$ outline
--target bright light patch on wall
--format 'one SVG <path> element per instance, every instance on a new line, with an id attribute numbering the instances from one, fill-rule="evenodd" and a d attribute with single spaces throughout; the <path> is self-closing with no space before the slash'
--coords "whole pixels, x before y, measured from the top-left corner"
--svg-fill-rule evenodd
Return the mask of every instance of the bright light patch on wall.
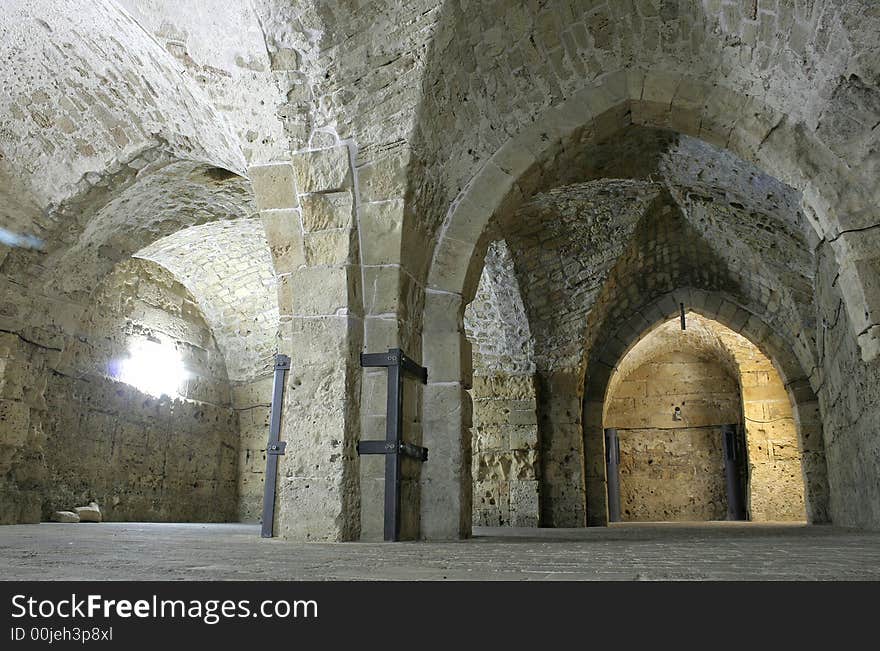
<path id="1" fill-rule="evenodd" d="M 42 250 L 44 245 L 43 240 L 32 235 L 15 233 L 4 228 L 0 227 L 0 243 L 4 244 L 11 247 L 17 247 Z"/>
<path id="2" fill-rule="evenodd" d="M 173 345 L 167 345 L 147 340 L 132 343 L 129 358 L 121 361 L 119 368 L 118 379 L 133 386 L 143 392 L 158 397 L 164 395 L 171 397 L 177 397 L 182 383 L 188 376 L 179 353 Z"/>

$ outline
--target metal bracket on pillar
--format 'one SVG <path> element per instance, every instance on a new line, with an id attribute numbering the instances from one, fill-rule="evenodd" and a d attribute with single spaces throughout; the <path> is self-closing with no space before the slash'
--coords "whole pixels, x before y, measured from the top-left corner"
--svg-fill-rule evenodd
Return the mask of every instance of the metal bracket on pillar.
<path id="1" fill-rule="evenodd" d="M 387 368 L 386 437 L 384 441 L 361 441 L 357 447 L 358 454 L 381 454 L 385 456 L 384 541 L 398 541 L 400 537 L 401 460 L 404 456 L 423 462 L 427 460 L 428 450 L 422 447 L 403 442 L 403 381 L 407 376 L 418 380 L 423 384 L 427 384 L 427 369 L 419 365 L 405 354 L 401 349 L 389 349 L 387 353 L 361 354 L 361 366 L 365 368 L 382 367 Z"/>
<path id="2" fill-rule="evenodd" d="M 286 373 L 291 367 L 290 357 L 279 353 L 275 358 L 274 374 L 269 436 L 266 452 L 267 465 L 264 481 L 264 494 L 262 520 L 261 537 L 270 539 L 273 535 L 273 528 L 276 492 L 278 459 L 280 455 L 285 454 L 286 442 L 279 441 L 280 434 L 281 414 Z"/>
<path id="3" fill-rule="evenodd" d="M 606 469 L 608 504 L 608 510 L 609 522 L 620 522 L 620 500 L 619 477 L 620 450 L 617 430 L 613 428 L 604 429 L 606 457 Z"/>
<path id="4" fill-rule="evenodd" d="M 740 477 L 741 471 L 741 465 L 740 460 L 742 456 L 740 452 L 737 434 L 737 424 L 722 425 L 722 447 L 725 471 L 727 499 L 727 520 L 745 520 L 746 516 L 742 482 Z"/>

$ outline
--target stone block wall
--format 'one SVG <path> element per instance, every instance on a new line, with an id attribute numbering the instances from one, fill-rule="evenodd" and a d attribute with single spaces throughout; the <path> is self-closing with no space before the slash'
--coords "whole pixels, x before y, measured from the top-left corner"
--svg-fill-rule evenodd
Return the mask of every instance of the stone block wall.
<path id="1" fill-rule="evenodd" d="M 534 345 L 512 259 L 506 241 L 498 240 L 489 245 L 474 299 L 466 308 L 463 323 L 468 342 L 472 345 L 473 380 L 468 392 L 472 406 L 471 451 L 471 474 L 473 485 L 472 519 L 475 526 L 503 526 L 536 527 L 540 524 L 539 479 L 540 472 L 537 407 L 534 371 Z"/>
<path id="2" fill-rule="evenodd" d="M 98 502 L 107 521 L 219 522 L 236 520 L 237 421 L 235 413 L 227 406 L 150 397 L 108 378 L 79 379 L 54 377 L 47 388 L 48 411 L 45 418 L 47 441 L 45 452 L 48 474 L 42 501 L 44 519 L 56 510 L 66 510 L 93 500 Z"/>
<path id="3" fill-rule="evenodd" d="M 699 428 L 619 430 L 621 458 L 620 469 L 621 521 L 705 521 L 726 519 L 727 501 L 722 450 L 722 430 L 720 426 L 708 426 Z"/>
<path id="4" fill-rule="evenodd" d="M 747 500 L 750 519 L 754 521 L 800 521 L 805 519 L 805 483 L 808 479 L 803 471 L 801 446 L 789 396 L 777 372 L 770 361 L 747 341 L 727 335 L 728 347 L 734 350 L 739 365 L 748 460 L 748 489 Z"/>
<path id="5" fill-rule="evenodd" d="M 107 520 L 178 521 L 227 521 L 237 519 L 238 414 L 231 407 L 223 359 L 202 316 L 187 290 L 162 268 L 149 261 L 133 259 L 120 264 L 95 294 L 93 306 L 82 322 L 79 336 L 63 351 L 57 371 L 50 372 L 43 396 L 46 408 L 38 414 L 45 434 L 46 480 L 42 488 L 42 516 L 95 500 L 100 504 Z M 144 338 L 178 350 L 187 375 L 175 396 L 153 396 L 118 379 L 118 364 L 128 356 L 130 343 Z"/>
<path id="6" fill-rule="evenodd" d="M 232 405 L 237 415 L 239 428 L 238 455 L 238 521 L 248 523 L 260 523 L 263 505 L 266 462 L 266 452 L 270 423 L 273 377 L 269 375 L 246 382 L 236 383 L 232 388 Z"/>
<path id="7" fill-rule="evenodd" d="M 534 380 L 531 376 L 494 374 L 485 376 L 475 376 L 470 392 L 473 404 L 472 474 L 474 483 L 473 522 L 475 526 L 503 526 L 534 527 L 539 525 L 538 438 Z"/>
<path id="8" fill-rule="evenodd" d="M 727 504 L 720 426 L 741 421 L 739 392 L 737 382 L 717 360 L 701 359 L 691 354 L 676 352 L 662 355 L 638 367 L 618 383 L 609 398 L 606 425 L 617 429 L 620 442 L 620 469 L 621 519 L 625 521 L 683 521 L 725 519 Z M 681 420 L 673 420 L 675 406 L 681 409 Z"/>
<path id="9" fill-rule="evenodd" d="M 44 434 L 40 414 L 45 408 L 44 396 L 46 381 L 44 368 L 46 351 L 21 339 L 16 334 L 3 332 L 0 336 L 0 524 L 28 523 L 39 522 L 41 511 L 42 487 L 45 476 L 45 463 L 43 455 Z"/>

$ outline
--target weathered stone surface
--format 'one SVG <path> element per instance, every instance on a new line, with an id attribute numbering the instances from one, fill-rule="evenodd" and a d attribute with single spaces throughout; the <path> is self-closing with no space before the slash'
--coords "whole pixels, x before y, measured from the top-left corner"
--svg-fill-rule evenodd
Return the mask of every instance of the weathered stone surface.
<path id="1" fill-rule="evenodd" d="M 753 341 L 780 370 L 783 388 L 770 386 L 757 368 L 741 391 L 762 444 L 751 472 L 792 488 L 793 434 L 799 427 L 807 512 L 856 526 L 880 527 L 877 436 L 880 335 L 876 136 L 880 110 L 876 40 L 880 17 L 861 0 L 801 2 L 548 2 L 533 4 L 415 0 L 366 11 L 357 3 L 228 3 L 205 16 L 184 3 L 119 1 L 77 5 L 37 0 L 13 5 L 3 17 L 4 93 L 0 100 L 0 227 L 13 246 L 0 245 L 0 332 L 0 416 L 0 523 L 39 519 L 42 503 L 79 503 L 94 491 L 110 517 L 172 518 L 166 507 L 223 518 L 245 484 L 253 513 L 267 396 L 234 404 L 229 390 L 266 377 L 275 350 L 298 350 L 311 365 L 323 354 L 355 365 L 357 352 L 401 346 L 428 365 L 433 375 L 423 414 L 456 450 L 425 479 L 427 500 L 406 486 L 432 533 L 468 532 L 471 509 L 469 406 L 472 369 L 490 368 L 506 380 L 474 381 L 476 420 L 493 446 L 535 439 L 547 484 L 536 490 L 543 511 L 573 523 L 584 499 L 602 501 L 600 445 L 576 443 L 602 430 L 597 410 L 614 367 L 640 335 L 691 303 Z M 123 340 L 151 336 L 175 343 L 192 371 L 182 400 L 148 400 L 108 380 L 103 367 L 124 354 Z M 134 254 L 166 268 L 190 294 L 125 277 L 103 285 Z M 90 466 L 85 478 L 63 465 L 64 457 L 123 462 L 127 476 Z M 619 397 L 621 407 L 649 409 L 659 394 L 636 382 Z M 358 482 L 348 477 L 332 497 L 348 500 L 343 521 L 351 522 Z M 361 391 L 334 394 L 338 410 L 361 413 Z M 784 414 L 782 393 L 811 406 L 812 417 Z M 537 379 L 534 408 L 512 402 L 533 398 L 517 378 Z M 505 425 L 488 404 L 495 399 L 512 406 Z M 767 491 L 765 517 L 786 509 Z M 702 420 L 730 404 L 704 403 Z M 336 318 L 353 321 L 340 330 L 321 328 Z M 197 460 L 193 440 L 215 452 Z M 438 401 L 444 382 L 457 389 Z M 696 389 L 673 378 L 678 392 Z M 249 467 L 250 484 L 234 468 Z"/>
<path id="2" fill-rule="evenodd" d="M 302 196 L 302 213 L 303 227 L 306 232 L 311 232 L 332 229 L 346 229 L 351 227 L 352 221 L 353 200 L 350 192 L 328 192 L 330 193 L 307 194 Z"/>
<path id="3" fill-rule="evenodd" d="M 102 522 L 102 514 L 98 504 L 95 502 L 90 502 L 88 506 L 79 507 L 75 507 L 74 511 L 77 517 L 80 522 Z"/>
<path id="4" fill-rule="evenodd" d="M 56 511 L 51 515 L 51 519 L 53 522 L 66 523 L 78 523 L 81 519 L 77 512 L 67 511 Z"/>
<path id="5" fill-rule="evenodd" d="M 473 405 L 472 475 L 474 484 L 473 521 L 476 526 L 539 526 L 538 481 L 537 419 L 532 376 L 516 376 L 494 372 L 491 376 L 477 375 L 471 394 Z M 481 365 L 476 373 L 487 373 L 491 370 Z"/>
<path id="6" fill-rule="evenodd" d="M 509 249 L 505 241 L 497 241 L 492 243 L 488 250 L 476 295 L 466 308 L 464 318 L 465 331 L 474 348 L 474 366 L 485 379 L 480 382 L 490 382 L 494 371 L 510 375 L 521 374 L 525 376 L 534 372 L 534 344 Z"/>
<path id="7" fill-rule="evenodd" d="M 294 172 L 294 167 L 289 163 L 271 163 L 273 164 L 256 165 L 249 168 L 249 173 L 257 200 L 257 205 L 260 210 L 289 209 L 298 207 L 297 188 Z"/>
<path id="8" fill-rule="evenodd" d="M 364 242 L 363 261 L 365 265 L 393 264 L 401 260 L 401 249 L 402 231 L 404 219 L 402 200 L 390 200 L 377 203 L 366 203 L 361 206 L 360 227 Z"/>
<path id="9" fill-rule="evenodd" d="M 345 314 L 349 308 L 357 299 L 357 286 L 353 277 L 357 272 L 355 268 L 344 266 L 339 267 L 303 267 L 296 270 L 291 274 L 292 308 L 295 316 L 331 316 Z"/>
<path id="10" fill-rule="evenodd" d="M 747 468 L 743 467 L 748 516 L 752 521 L 803 520 L 806 516 L 804 502 L 807 469 L 801 467 L 800 452 L 808 443 L 800 443 L 789 397 L 778 374 L 769 359 L 745 338 L 715 322 L 690 312 L 686 316 L 687 329 L 683 332 L 677 319 L 655 329 L 630 350 L 612 377 L 605 409 L 605 426 L 619 429 L 621 453 L 620 482 L 622 519 L 629 520 L 723 519 L 726 515 L 726 492 L 721 451 L 721 424 L 738 424 L 745 437 Z M 809 410 L 804 410 L 800 418 L 809 429 Z M 672 415 L 678 406 L 680 421 Z"/>
<path id="11" fill-rule="evenodd" d="M 305 263 L 303 230 L 301 221 L 302 217 L 300 210 L 288 209 L 262 211 L 261 216 L 266 235 L 269 250 L 272 257 L 272 268 L 276 274 L 287 273 L 295 270 Z"/>
<path id="12" fill-rule="evenodd" d="M 337 191 L 347 188 L 351 182 L 351 171 L 348 148 L 343 146 L 298 153 L 293 156 L 293 167 L 295 171 L 297 188 L 301 193 L 328 192 Z"/>

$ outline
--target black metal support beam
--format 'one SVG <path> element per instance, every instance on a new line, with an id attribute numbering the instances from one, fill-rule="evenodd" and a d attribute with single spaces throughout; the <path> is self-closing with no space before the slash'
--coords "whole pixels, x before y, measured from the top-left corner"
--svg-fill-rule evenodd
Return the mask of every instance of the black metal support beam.
<path id="1" fill-rule="evenodd" d="M 736 424 L 722 425 L 722 444 L 726 483 L 727 501 L 727 520 L 746 520 L 745 503 L 741 478 L 741 466 L 740 462 L 741 456 L 737 433 L 738 429 Z"/>
<path id="2" fill-rule="evenodd" d="M 419 365 L 405 354 L 401 349 L 389 349 L 387 353 L 377 353 L 361 354 L 361 366 L 365 368 L 374 367 L 397 367 L 407 374 L 411 377 L 418 380 L 423 384 L 427 384 L 427 369 Z"/>
<path id="3" fill-rule="evenodd" d="M 267 447 L 267 463 L 264 481 L 264 494 L 262 520 L 261 537 L 270 539 L 273 535 L 273 526 L 275 505 L 278 459 L 279 455 L 285 454 L 286 442 L 279 442 L 282 405 L 286 373 L 290 368 L 290 357 L 279 353 L 275 359 L 273 390 L 271 409 L 269 437 Z"/>
<path id="4" fill-rule="evenodd" d="M 422 462 L 427 461 L 428 449 L 408 443 L 401 443 L 396 445 L 385 441 L 363 441 L 358 443 L 357 450 L 359 455 L 372 454 L 399 454 Z"/>
<path id="5" fill-rule="evenodd" d="M 387 368 L 386 433 L 385 441 L 363 441 L 358 444 L 358 454 L 385 454 L 384 538 L 387 541 L 398 541 L 400 537 L 400 524 L 402 464 L 402 457 L 406 456 L 421 461 L 427 461 L 427 449 L 403 442 L 403 381 L 406 376 L 419 380 L 423 384 L 427 384 L 427 369 L 418 365 L 400 349 L 389 349 L 387 353 L 361 354 L 361 366 L 365 368 L 374 367 Z"/>
<path id="6" fill-rule="evenodd" d="M 606 461 L 606 468 L 609 522 L 620 522 L 620 500 L 619 473 L 620 451 L 618 434 L 616 429 L 612 428 L 608 428 L 604 430 L 605 439 Z"/>

